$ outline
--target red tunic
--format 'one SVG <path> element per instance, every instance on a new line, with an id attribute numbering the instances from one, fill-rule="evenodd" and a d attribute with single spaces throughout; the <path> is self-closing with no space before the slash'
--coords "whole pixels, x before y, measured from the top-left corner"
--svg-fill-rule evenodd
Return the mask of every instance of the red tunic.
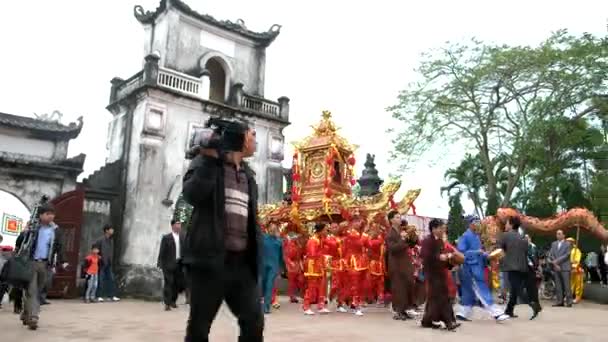
<path id="1" fill-rule="evenodd" d="M 287 273 L 300 273 L 301 271 L 302 250 L 298 244 L 296 239 L 284 239 L 284 245 L 283 249 L 284 253 L 284 259 Z"/>
<path id="2" fill-rule="evenodd" d="M 370 262 L 369 266 L 371 275 L 380 276 L 385 275 L 385 264 L 384 260 L 385 256 L 385 248 L 384 239 L 380 236 L 369 240 L 369 248 Z"/>
<path id="3" fill-rule="evenodd" d="M 368 259 L 366 253 L 366 249 L 369 245 L 369 239 L 368 235 L 364 233 L 362 234 L 352 228 L 346 235 L 344 239 L 344 255 L 347 261 L 349 269 L 353 271 L 363 271 L 368 269 Z"/>
<path id="4" fill-rule="evenodd" d="M 308 240 L 306 244 L 305 262 L 304 269 L 304 275 L 307 277 L 322 277 L 324 274 L 324 261 L 322 245 L 321 241 L 319 237 L 315 235 Z"/>
<path id="5" fill-rule="evenodd" d="M 341 270 L 340 246 L 340 242 L 338 238 L 334 236 L 328 236 L 323 239 L 322 248 L 323 254 L 326 258 L 331 257 L 331 266 L 330 264 L 332 270 Z"/>

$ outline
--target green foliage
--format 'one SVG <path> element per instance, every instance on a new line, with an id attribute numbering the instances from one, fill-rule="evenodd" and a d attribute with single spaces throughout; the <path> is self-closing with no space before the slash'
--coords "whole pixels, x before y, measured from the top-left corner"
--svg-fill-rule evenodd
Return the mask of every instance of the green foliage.
<path id="1" fill-rule="evenodd" d="M 464 192 L 473 203 L 478 216 L 482 217 L 481 213 L 483 212 L 483 199 L 481 193 L 486 184 L 487 184 L 485 174 L 479 158 L 468 153 L 457 167 L 446 170 L 444 177 L 449 183 L 448 185 L 441 188 L 442 193 L 446 192 L 452 201 L 453 192 L 456 191 L 454 196 L 462 194 Z M 460 199 L 458 199 L 459 205 L 460 203 Z"/>
<path id="2" fill-rule="evenodd" d="M 595 111 L 593 100 L 596 94 L 605 93 L 608 76 L 608 39 L 589 35 L 573 36 L 564 30 L 556 32 L 536 47 L 522 46 L 490 45 L 474 40 L 469 44 L 452 44 L 424 55 L 418 70 L 420 79 L 399 94 L 398 103 L 388 109 L 399 123 L 395 131 L 393 157 L 403 163 L 402 167 L 417 159 L 434 145 L 460 142 L 467 148 L 474 149 L 482 166 L 485 179 L 486 212 L 492 214 L 498 206 L 509 205 L 527 167 L 537 152 L 537 144 L 529 144 L 539 136 L 547 138 L 560 136 L 560 131 L 546 126 L 563 128 L 562 122 L 571 122 L 577 126 L 580 119 Z M 559 156 L 552 149 L 553 157 Z"/>
<path id="3" fill-rule="evenodd" d="M 596 214 L 603 223 L 608 223 L 608 172 L 604 171 L 605 172 L 598 172 L 595 176 L 592 183 L 591 195 L 593 207 Z"/>
<path id="4" fill-rule="evenodd" d="M 356 183 L 355 185 L 351 187 L 352 195 L 356 197 L 360 197 L 361 187 L 359 183 Z"/>
<path id="5" fill-rule="evenodd" d="M 453 242 L 461 236 L 466 230 L 466 223 L 463 216 L 464 212 L 461 202 L 461 198 L 462 192 L 458 192 L 450 196 L 449 202 L 450 208 L 448 219 L 448 240 Z"/>
<path id="6" fill-rule="evenodd" d="M 191 219 L 193 207 L 189 204 L 183 199 L 183 194 L 180 194 L 176 202 L 174 214 L 173 219 L 177 220 L 182 222 L 182 229 L 186 232 L 189 228 L 191 223 Z"/>

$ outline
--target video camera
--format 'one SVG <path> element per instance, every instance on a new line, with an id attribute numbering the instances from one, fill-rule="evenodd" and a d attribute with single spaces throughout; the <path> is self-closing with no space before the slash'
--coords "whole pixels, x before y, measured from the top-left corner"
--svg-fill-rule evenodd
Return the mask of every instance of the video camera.
<path id="1" fill-rule="evenodd" d="M 245 122 L 217 117 L 211 117 L 205 124 L 204 128 L 200 128 L 195 130 L 190 139 L 189 148 L 186 154 L 186 159 L 192 159 L 198 155 L 201 148 L 214 149 L 220 153 L 225 152 L 241 151 L 243 147 L 245 139 L 245 134 L 249 126 Z"/>

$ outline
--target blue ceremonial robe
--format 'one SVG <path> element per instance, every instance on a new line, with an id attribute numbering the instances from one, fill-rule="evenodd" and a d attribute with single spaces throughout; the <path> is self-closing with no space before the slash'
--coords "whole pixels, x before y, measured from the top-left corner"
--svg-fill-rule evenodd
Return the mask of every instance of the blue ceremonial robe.
<path id="1" fill-rule="evenodd" d="M 472 307 L 479 301 L 484 309 L 489 310 L 494 317 L 501 314 L 500 310 L 494 305 L 493 297 L 485 280 L 485 268 L 488 261 L 479 236 L 469 228 L 459 239 L 457 249 L 466 256 L 460 272 L 461 298 L 461 304 L 463 311 L 460 315 L 467 319 L 471 315 Z"/>

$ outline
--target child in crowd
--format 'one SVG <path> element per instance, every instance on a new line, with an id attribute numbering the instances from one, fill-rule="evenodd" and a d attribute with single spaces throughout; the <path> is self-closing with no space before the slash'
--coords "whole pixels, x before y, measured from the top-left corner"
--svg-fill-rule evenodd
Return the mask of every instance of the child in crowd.
<path id="1" fill-rule="evenodd" d="M 99 271 L 101 262 L 102 262 L 99 253 L 99 247 L 93 244 L 90 254 L 85 257 L 83 271 L 85 273 L 86 281 L 85 302 L 90 303 L 95 301 L 98 284 Z"/>

